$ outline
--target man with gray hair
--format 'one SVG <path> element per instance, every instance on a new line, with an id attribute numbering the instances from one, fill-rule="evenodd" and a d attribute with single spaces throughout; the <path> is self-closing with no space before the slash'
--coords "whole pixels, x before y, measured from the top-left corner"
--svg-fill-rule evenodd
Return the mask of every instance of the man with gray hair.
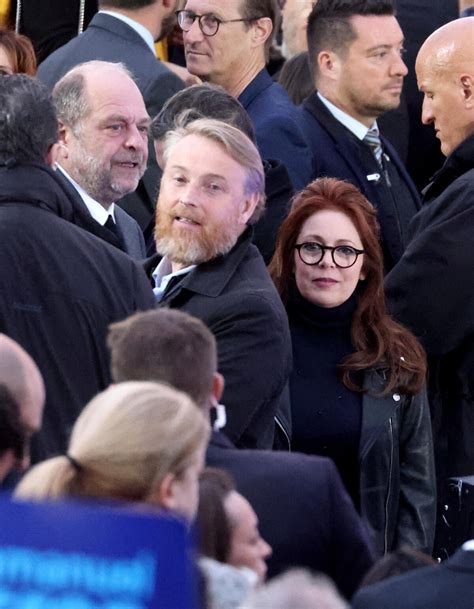
<path id="1" fill-rule="evenodd" d="M 98 59 L 113 62 L 123 62 L 133 75 L 139 89 L 143 96 L 148 113 L 151 117 L 155 116 L 167 99 L 184 87 L 184 82 L 157 58 L 154 41 L 164 36 L 175 21 L 174 11 L 177 7 L 177 0 L 98 0 L 99 11 L 92 19 L 86 30 L 50 55 L 38 68 L 38 78 L 51 89 L 68 71 L 79 64 Z M 150 150 L 148 168 L 135 192 L 125 196 L 119 203 L 124 209 L 137 220 L 141 227 L 145 228 L 153 214 L 160 174 Z"/>
<path id="2" fill-rule="evenodd" d="M 280 405 L 278 424 L 285 436 L 290 435 L 285 421 L 288 405 L 283 396 L 291 365 L 291 348 L 286 314 L 259 252 L 252 244 L 252 227 L 264 210 L 264 174 L 262 162 L 255 146 L 241 131 L 220 121 L 201 119 L 170 132 L 165 139 L 163 156 L 164 170 L 157 206 L 155 237 L 158 254 L 150 259 L 146 266 L 154 281 L 156 299 L 160 304 L 185 311 L 203 320 L 217 338 L 219 371 L 227 379 L 223 399 L 229 419 L 225 431 L 237 446 L 250 448 L 271 448 L 273 444 L 277 411 Z"/>
<path id="3" fill-rule="evenodd" d="M 136 221 L 114 202 L 135 190 L 146 168 L 148 153 L 148 127 L 150 122 L 141 93 L 124 65 L 100 61 L 91 61 L 73 68 L 54 86 L 53 97 L 59 120 L 59 135 L 61 144 L 58 161 L 58 175 L 75 202 L 76 224 L 126 252 L 135 259 L 145 259 L 145 246 L 142 233 Z"/>
<path id="4" fill-rule="evenodd" d="M 14 75 L 0 78 L 0 285 L 0 330 L 23 346 L 38 364 L 45 382 L 47 393 L 43 427 L 33 442 L 32 459 L 36 461 L 65 450 L 70 429 L 85 404 L 98 392 L 110 383 L 105 338 L 108 323 L 122 319 L 138 309 L 150 308 L 154 303 L 151 289 L 143 272 L 129 256 L 75 225 L 76 206 L 51 167 L 57 155 L 58 122 L 50 94 L 40 82 L 24 75 Z"/>

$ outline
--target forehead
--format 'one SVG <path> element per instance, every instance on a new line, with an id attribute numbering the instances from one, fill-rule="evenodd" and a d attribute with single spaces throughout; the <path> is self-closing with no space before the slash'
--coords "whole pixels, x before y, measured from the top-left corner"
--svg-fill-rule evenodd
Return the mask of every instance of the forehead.
<path id="1" fill-rule="evenodd" d="M 245 534 L 250 529 L 255 529 L 258 524 L 257 517 L 253 509 L 247 500 L 239 493 L 235 491 L 231 491 L 224 500 L 225 508 L 235 528 L 235 532 Z"/>
<path id="2" fill-rule="evenodd" d="M 141 94 L 137 86 L 127 75 L 119 73 L 115 71 L 109 71 L 90 74 L 86 76 L 86 93 L 88 98 L 88 102 L 92 117 L 96 117 L 111 114 L 130 114 L 133 119 L 137 121 L 149 118 L 148 114 Z"/>
<path id="3" fill-rule="evenodd" d="M 300 231 L 300 235 L 309 235 L 328 236 L 328 238 L 341 239 L 360 240 L 359 234 L 354 224 L 348 215 L 342 212 L 334 210 L 321 210 L 311 215 L 303 224 Z"/>
<path id="4" fill-rule="evenodd" d="M 223 146 L 214 141 L 203 136 L 191 134 L 186 136 L 171 148 L 166 165 L 165 172 L 177 166 L 184 168 L 191 173 L 196 176 L 215 174 L 220 175 L 228 180 L 240 181 L 244 183 L 246 176 L 244 168 L 227 153 Z"/>
<path id="5" fill-rule="evenodd" d="M 242 3 L 246 0 L 187 0 L 185 7 L 187 10 L 191 10 L 198 14 L 203 14 L 212 13 L 218 16 L 227 18 L 230 15 L 235 16 L 233 15 L 241 16 L 241 9 Z"/>
<path id="6" fill-rule="evenodd" d="M 382 45 L 399 45 L 403 40 L 403 33 L 395 17 L 390 15 L 382 16 L 366 16 L 356 15 L 351 18 L 351 24 L 357 36 L 356 40 L 353 42 L 352 47 L 357 48 L 368 49 Z"/>
<path id="7" fill-rule="evenodd" d="M 445 69 L 441 69 L 441 63 L 438 62 L 436 56 L 422 50 L 419 54 L 416 61 L 415 67 L 419 88 L 423 90 L 438 88 L 446 83 L 448 79 L 446 77 L 447 73 Z"/>

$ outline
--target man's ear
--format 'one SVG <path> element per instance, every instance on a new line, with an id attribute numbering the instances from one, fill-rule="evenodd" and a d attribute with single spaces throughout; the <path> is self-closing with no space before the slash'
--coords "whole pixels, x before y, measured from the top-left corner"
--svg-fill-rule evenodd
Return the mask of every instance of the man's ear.
<path id="1" fill-rule="evenodd" d="M 223 394 L 225 385 L 225 381 L 223 375 L 218 372 L 215 372 L 213 378 L 212 393 L 212 397 L 215 399 L 216 403 L 219 403 Z"/>
<path id="2" fill-rule="evenodd" d="M 333 52 L 328 50 L 324 50 L 319 53 L 317 57 L 317 63 L 320 76 L 323 76 L 332 80 L 336 80 L 339 76 L 341 63 L 339 58 L 337 54 Z"/>
<path id="3" fill-rule="evenodd" d="M 239 220 L 241 224 L 246 225 L 253 214 L 260 200 L 260 194 L 256 193 L 251 193 L 250 195 L 246 195 L 246 197 L 241 209 L 240 214 Z"/>
<path id="4" fill-rule="evenodd" d="M 60 142 L 55 142 L 57 143 L 52 144 L 49 149 L 46 156 L 46 162 L 49 166 L 53 168 L 58 162 L 60 163 L 63 152 L 64 145 Z"/>
<path id="5" fill-rule="evenodd" d="M 258 47 L 263 46 L 271 35 L 273 30 L 273 25 L 271 19 L 268 17 L 263 17 L 252 22 L 252 47 Z"/>
<path id="6" fill-rule="evenodd" d="M 462 87 L 463 95 L 466 107 L 467 108 L 474 108 L 474 81 L 472 75 L 468 74 L 463 74 L 460 78 L 460 82 Z"/>

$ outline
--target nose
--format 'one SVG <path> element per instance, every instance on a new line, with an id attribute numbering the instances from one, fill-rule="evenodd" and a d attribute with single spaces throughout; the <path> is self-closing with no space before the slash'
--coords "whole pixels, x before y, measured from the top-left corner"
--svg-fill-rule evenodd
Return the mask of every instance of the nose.
<path id="1" fill-rule="evenodd" d="M 201 31 L 198 18 L 196 18 L 193 23 L 190 29 L 186 32 L 183 31 L 183 41 L 185 42 L 192 43 L 198 41 L 203 41 L 204 35 Z"/>
<path id="2" fill-rule="evenodd" d="M 432 110 L 432 106 L 431 101 L 425 94 L 424 96 L 422 106 L 422 115 L 421 117 L 422 123 L 427 125 L 434 122 L 434 116 Z"/>
<path id="3" fill-rule="evenodd" d="M 404 77 L 408 74 L 408 69 L 400 54 L 397 52 L 391 65 L 391 74 Z"/>
<path id="4" fill-rule="evenodd" d="M 326 249 L 323 251 L 323 255 L 321 259 L 318 264 L 324 266 L 335 266 L 332 257 L 332 253 L 330 250 Z"/>
<path id="5" fill-rule="evenodd" d="M 267 559 L 272 553 L 272 548 L 262 537 L 261 540 L 261 555 L 263 559 Z"/>
<path id="6" fill-rule="evenodd" d="M 147 160 L 148 150 L 148 137 L 147 133 L 141 130 L 135 125 L 130 125 L 127 132 L 127 136 L 124 141 L 124 145 L 126 148 L 143 151 L 145 155 L 145 161 Z"/>

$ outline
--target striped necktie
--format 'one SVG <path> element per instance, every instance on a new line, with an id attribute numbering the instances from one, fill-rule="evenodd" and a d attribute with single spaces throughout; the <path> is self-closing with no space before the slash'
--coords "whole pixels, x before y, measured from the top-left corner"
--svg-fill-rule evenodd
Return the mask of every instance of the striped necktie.
<path id="1" fill-rule="evenodd" d="M 363 141 L 370 147 L 379 165 L 383 168 L 382 156 L 383 152 L 378 128 L 374 126 L 370 129 L 365 136 Z"/>

